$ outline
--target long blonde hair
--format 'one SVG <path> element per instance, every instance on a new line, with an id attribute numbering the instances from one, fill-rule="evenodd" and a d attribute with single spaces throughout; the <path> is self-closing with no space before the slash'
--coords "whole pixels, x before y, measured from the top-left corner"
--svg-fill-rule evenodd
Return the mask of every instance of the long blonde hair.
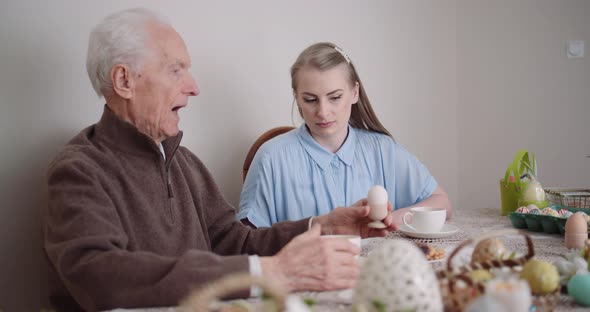
<path id="1" fill-rule="evenodd" d="M 332 43 L 326 42 L 313 44 L 302 51 L 290 69 L 293 93 L 296 93 L 297 87 L 297 82 L 296 75 L 300 69 L 310 66 L 318 70 L 323 71 L 333 68 L 343 63 L 347 63 L 349 78 L 351 85 L 359 84 L 359 98 L 356 104 L 352 105 L 349 123 L 352 127 L 385 134 L 393 138 L 389 131 L 384 127 L 375 114 L 356 70 L 349 57 L 339 47 Z"/>

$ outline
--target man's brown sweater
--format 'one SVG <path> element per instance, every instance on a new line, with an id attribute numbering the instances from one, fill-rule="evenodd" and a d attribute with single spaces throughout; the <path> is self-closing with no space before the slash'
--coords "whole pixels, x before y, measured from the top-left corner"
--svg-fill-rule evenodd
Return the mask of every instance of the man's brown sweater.
<path id="1" fill-rule="evenodd" d="M 44 216 L 45 251 L 57 277 L 52 288 L 52 298 L 67 299 L 73 297 L 80 306 L 91 311 L 123 307 L 174 306 L 194 288 L 204 285 L 226 274 L 248 270 L 248 254 L 273 255 L 294 236 L 306 230 L 307 220 L 281 223 L 271 228 L 249 229 L 236 220 L 234 209 L 223 197 L 208 171 L 199 159 L 187 149 L 179 145 L 183 133 L 163 141 L 165 159 L 156 144 L 132 125 L 120 119 L 106 107 L 101 120 L 96 124 L 85 129 L 70 141 L 51 164 L 48 173 L 49 203 Z"/>

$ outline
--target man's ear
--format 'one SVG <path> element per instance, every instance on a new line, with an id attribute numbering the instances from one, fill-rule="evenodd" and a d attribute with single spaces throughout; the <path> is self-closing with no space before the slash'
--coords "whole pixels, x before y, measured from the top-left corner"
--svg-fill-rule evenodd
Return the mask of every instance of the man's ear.
<path id="1" fill-rule="evenodd" d="M 117 64 L 111 69 L 110 76 L 113 86 L 113 90 L 116 94 L 125 99 L 129 99 L 133 96 L 135 84 L 135 78 L 130 69 L 125 65 L 121 64 Z"/>

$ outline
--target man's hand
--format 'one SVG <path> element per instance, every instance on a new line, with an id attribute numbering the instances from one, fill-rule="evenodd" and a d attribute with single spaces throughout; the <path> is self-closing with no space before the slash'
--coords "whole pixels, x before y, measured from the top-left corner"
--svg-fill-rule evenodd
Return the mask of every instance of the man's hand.
<path id="1" fill-rule="evenodd" d="M 369 217 L 370 208 L 366 199 L 362 199 L 350 207 L 339 207 L 335 209 L 328 214 L 313 218 L 313 224 L 318 223 L 322 225 L 323 234 L 346 234 L 359 235 L 363 238 L 372 237 L 381 237 L 386 236 L 388 231 L 397 231 L 397 226 L 394 222 L 391 214 L 381 221 L 386 225 L 386 229 L 379 229 L 369 228 L 368 223 L 373 222 Z M 387 210 L 392 211 L 392 206 L 390 202 L 388 202 Z"/>
<path id="2" fill-rule="evenodd" d="M 305 290 L 320 291 L 353 288 L 360 270 L 359 265 L 355 258 L 360 252 L 359 247 L 345 239 L 321 238 L 321 226 L 316 224 L 308 231 L 296 237 L 274 256 L 260 258 L 263 276 L 271 278 L 284 287 L 288 292 Z"/>

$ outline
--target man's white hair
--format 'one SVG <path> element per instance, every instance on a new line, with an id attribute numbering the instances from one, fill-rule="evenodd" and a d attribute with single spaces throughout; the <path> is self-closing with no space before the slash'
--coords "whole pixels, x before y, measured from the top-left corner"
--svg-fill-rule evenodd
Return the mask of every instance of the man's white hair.
<path id="1" fill-rule="evenodd" d="M 145 56 L 149 50 L 148 44 L 149 34 L 147 25 L 151 23 L 159 23 L 163 25 L 170 25 L 164 19 L 155 13 L 147 9 L 141 8 L 130 9 L 115 13 L 107 17 L 94 28 L 91 33 L 89 39 L 87 58 L 86 65 L 88 74 L 93 87 L 99 97 L 106 96 L 113 93 L 113 86 L 110 76 L 110 72 L 113 66 L 117 64 L 123 64 L 128 66 L 132 71 L 136 73 L 141 70 L 142 64 Z"/>

